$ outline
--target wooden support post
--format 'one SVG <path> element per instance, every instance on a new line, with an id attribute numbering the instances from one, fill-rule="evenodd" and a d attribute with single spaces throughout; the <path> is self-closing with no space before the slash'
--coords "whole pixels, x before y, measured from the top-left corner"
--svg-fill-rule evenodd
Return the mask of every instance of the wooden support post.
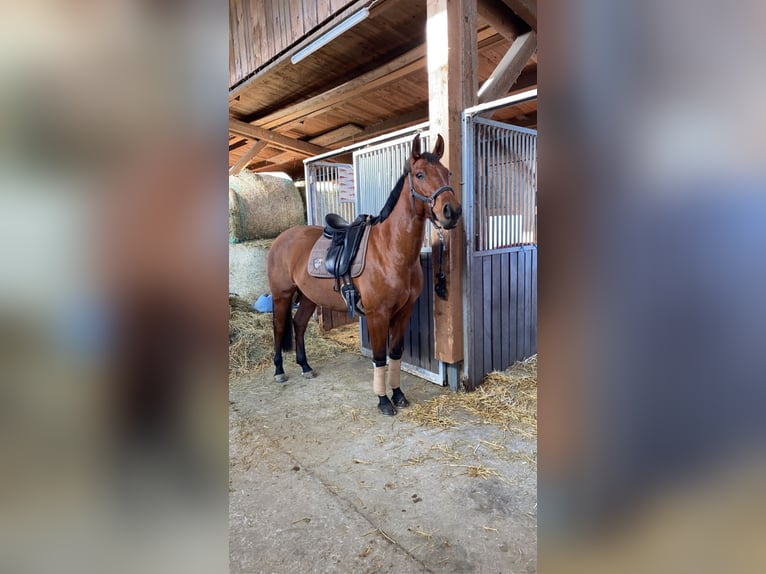
<path id="1" fill-rule="evenodd" d="M 475 104 L 478 86 L 477 73 L 477 59 L 476 0 L 427 0 L 427 51 L 430 128 L 433 134 L 440 133 L 445 141 L 445 154 L 443 161 L 452 172 L 452 183 L 458 199 L 462 201 L 462 110 Z M 462 280 L 465 252 L 464 226 L 461 222 L 456 229 L 444 233 L 447 250 L 445 256 L 444 267 L 447 283 L 447 300 L 434 296 L 435 346 L 435 357 L 449 365 L 463 361 L 463 311 Z M 432 234 L 433 253 L 436 258 L 438 251 L 438 236 L 434 230 Z M 434 274 L 439 270 L 434 259 Z"/>

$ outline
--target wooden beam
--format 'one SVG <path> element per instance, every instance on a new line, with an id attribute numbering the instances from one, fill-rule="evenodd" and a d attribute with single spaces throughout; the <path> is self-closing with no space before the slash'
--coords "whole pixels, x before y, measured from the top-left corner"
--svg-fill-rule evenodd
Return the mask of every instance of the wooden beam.
<path id="1" fill-rule="evenodd" d="M 310 143 L 325 146 L 337 143 L 346 140 L 363 131 L 362 127 L 353 123 L 349 123 L 332 130 L 310 140 Z"/>
<path id="2" fill-rule="evenodd" d="M 280 164 L 289 162 L 298 159 L 303 156 L 296 156 L 295 152 L 288 151 L 284 151 L 274 155 L 265 160 L 272 164 Z"/>
<path id="3" fill-rule="evenodd" d="M 371 90 L 378 89 L 387 84 L 422 68 L 426 65 L 425 54 L 425 45 L 421 45 L 380 67 L 316 96 L 301 101 L 253 121 L 254 124 L 268 129 L 279 127 L 304 116 L 327 108 Z"/>
<path id="4" fill-rule="evenodd" d="M 462 110 L 475 104 L 478 84 L 477 76 L 478 60 L 476 0 L 426 0 L 427 24 L 429 107 L 430 131 L 443 135 L 445 142 L 445 155 L 442 161 L 452 170 L 452 184 L 458 199 L 462 199 Z M 434 296 L 435 358 L 455 366 L 464 359 L 462 281 L 465 252 L 464 226 L 461 221 L 455 229 L 444 233 L 446 252 L 443 264 L 447 285 L 447 300 Z M 432 245 L 438 246 L 438 236 L 435 229 L 431 237 Z M 438 265 L 433 261 L 434 276 L 438 271 Z M 454 367 L 447 370 L 454 373 Z M 439 250 L 434 246 L 433 253 Z"/>
<path id="5" fill-rule="evenodd" d="M 361 141 L 408 127 L 428 120 L 428 105 L 426 103 L 405 114 L 402 114 L 366 127 L 358 136 L 358 140 Z"/>
<path id="6" fill-rule="evenodd" d="M 493 72 L 478 91 L 478 103 L 483 103 L 497 99 L 506 95 L 518 78 L 529 59 L 536 49 L 536 34 L 533 30 L 516 38 Z"/>
<path id="7" fill-rule="evenodd" d="M 537 31 L 537 5 L 536 0 L 501 0 L 527 23 L 535 31 Z"/>
<path id="8" fill-rule="evenodd" d="M 286 150 L 294 151 L 304 156 L 320 155 L 331 150 L 301 140 L 297 140 L 269 130 L 229 117 L 229 131 L 235 133 L 245 136 L 249 138 L 262 140 L 271 146 Z"/>
<path id="9" fill-rule="evenodd" d="M 236 137 L 230 141 L 228 149 L 230 152 L 243 146 L 248 142 L 247 138 L 241 137 Z"/>
<path id="10" fill-rule="evenodd" d="M 267 144 L 263 141 L 255 140 L 251 146 L 229 170 L 229 175 L 234 175 L 238 173 L 243 169 L 265 148 Z"/>
<path id="11" fill-rule="evenodd" d="M 477 0 L 477 13 L 500 34 L 507 39 L 512 41 L 518 36 L 528 31 L 530 27 L 501 0 Z"/>

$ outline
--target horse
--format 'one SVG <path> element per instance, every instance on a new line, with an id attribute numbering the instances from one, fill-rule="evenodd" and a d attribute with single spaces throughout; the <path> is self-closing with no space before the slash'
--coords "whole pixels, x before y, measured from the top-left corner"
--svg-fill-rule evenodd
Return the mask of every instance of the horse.
<path id="1" fill-rule="evenodd" d="M 421 292 L 424 279 L 419 257 L 427 218 L 438 229 L 455 229 L 463 211 L 449 182 L 450 172 L 440 161 L 444 151 L 444 139 L 438 135 L 432 152 L 422 151 L 419 133 L 414 139 L 403 172 L 379 214 L 370 220 L 369 238 L 364 269 L 354 281 L 367 320 L 373 360 L 373 392 L 378 396 L 378 409 L 382 415 L 391 416 L 410 404 L 400 388 L 400 373 L 405 331 L 415 303 Z M 304 339 L 306 327 L 317 305 L 339 311 L 346 311 L 346 302 L 337 291 L 334 278 L 315 278 L 308 273 L 308 259 L 313 246 L 323 233 L 321 226 L 295 226 L 281 233 L 272 244 L 268 256 L 268 277 L 273 300 L 273 318 L 275 381 L 281 383 L 287 380 L 283 367 L 282 351 L 292 351 L 293 333 L 290 320 L 295 297 L 299 305 L 292 320 L 297 361 L 305 378 L 313 377 L 314 373 L 306 358 Z M 386 395 L 386 359 L 389 336 L 388 386 L 393 390 L 391 400 Z M 409 184 L 409 192 L 405 192 L 405 184 Z"/>

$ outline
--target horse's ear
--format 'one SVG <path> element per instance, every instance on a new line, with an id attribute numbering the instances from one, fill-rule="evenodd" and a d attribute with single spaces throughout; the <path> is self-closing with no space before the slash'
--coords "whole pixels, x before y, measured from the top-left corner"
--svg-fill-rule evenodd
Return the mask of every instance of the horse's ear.
<path id="1" fill-rule="evenodd" d="M 421 148 L 420 135 L 416 134 L 412 143 L 411 156 L 413 160 L 418 160 L 421 155 Z"/>
<path id="2" fill-rule="evenodd" d="M 444 150 L 444 141 L 441 135 L 438 133 L 436 142 L 432 153 L 439 159 L 443 156 Z"/>

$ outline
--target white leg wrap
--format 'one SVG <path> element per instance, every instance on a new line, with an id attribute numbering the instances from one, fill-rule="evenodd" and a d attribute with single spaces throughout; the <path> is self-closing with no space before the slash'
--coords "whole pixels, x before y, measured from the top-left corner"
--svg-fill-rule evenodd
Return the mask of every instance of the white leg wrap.
<path id="1" fill-rule="evenodd" d="M 379 367 L 375 366 L 373 373 L 373 389 L 376 395 L 381 396 L 386 395 L 385 367 Z"/>
<path id="2" fill-rule="evenodd" d="M 401 369 L 401 359 L 397 360 L 389 359 L 388 364 L 388 384 L 391 389 L 396 389 L 400 387 Z"/>

